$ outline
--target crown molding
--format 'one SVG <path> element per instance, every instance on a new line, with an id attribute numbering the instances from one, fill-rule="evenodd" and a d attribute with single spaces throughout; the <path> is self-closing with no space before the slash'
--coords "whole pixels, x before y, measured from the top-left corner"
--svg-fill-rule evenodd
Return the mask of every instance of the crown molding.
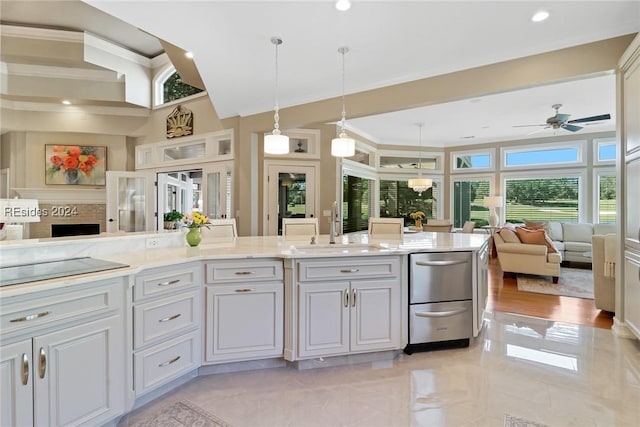
<path id="1" fill-rule="evenodd" d="M 0 25 L 0 32 L 3 37 L 27 38 L 31 39 L 78 43 L 82 43 L 84 39 L 82 32 L 63 30 L 46 29 L 42 28 L 24 26 L 6 25 Z"/>
<path id="2" fill-rule="evenodd" d="M 85 49 L 88 46 L 105 52 L 127 60 L 143 67 L 150 68 L 152 64 L 150 59 L 124 48 L 104 39 L 98 37 L 88 32 L 84 32 L 84 41 Z"/>
<path id="3" fill-rule="evenodd" d="M 149 60 L 151 61 L 151 67 L 154 69 L 168 65 L 173 65 L 170 60 L 169 56 L 164 52 Z"/>
<path id="4" fill-rule="evenodd" d="M 5 63 L 3 62 L 0 67 L 2 73 L 19 76 L 34 77 L 42 77 L 59 79 L 80 80 L 87 80 L 105 82 L 115 82 L 119 81 L 118 75 L 115 71 L 109 70 L 96 70 L 96 69 L 64 67 L 14 63 Z"/>
<path id="5" fill-rule="evenodd" d="M 14 101 L 2 99 L 1 105 L 3 109 L 23 111 L 62 113 L 66 114 L 71 113 L 78 113 L 104 115 L 135 117 L 150 117 L 151 110 L 144 108 L 118 107 L 106 106 L 75 105 L 67 106 L 62 104 Z"/>

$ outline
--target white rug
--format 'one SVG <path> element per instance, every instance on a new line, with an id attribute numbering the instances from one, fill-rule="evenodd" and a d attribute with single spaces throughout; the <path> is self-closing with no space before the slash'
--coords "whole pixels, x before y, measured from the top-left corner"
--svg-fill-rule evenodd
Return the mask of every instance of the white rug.
<path id="1" fill-rule="evenodd" d="M 171 405 L 163 409 L 149 418 L 131 425 L 133 427 L 231 427 L 230 425 L 189 401 L 183 400 Z"/>
<path id="2" fill-rule="evenodd" d="M 592 270 L 571 268 L 562 267 L 557 285 L 552 282 L 551 276 L 544 276 L 521 274 L 517 274 L 517 282 L 518 290 L 530 292 L 557 295 L 581 298 L 590 299 L 594 299 L 593 290 L 593 279 Z"/>

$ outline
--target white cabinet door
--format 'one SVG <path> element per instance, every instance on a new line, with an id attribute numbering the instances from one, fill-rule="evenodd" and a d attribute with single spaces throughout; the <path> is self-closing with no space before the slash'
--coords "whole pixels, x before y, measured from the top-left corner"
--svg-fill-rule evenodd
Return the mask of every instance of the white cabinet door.
<path id="1" fill-rule="evenodd" d="M 625 256 L 624 271 L 625 282 L 624 285 L 624 304 L 625 322 L 638 339 L 640 339 L 640 255 L 627 251 Z"/>
<path id="2" fill-rule="evenodd" d="M 118 315 L 34 338 L 33 342 L 34 370 L 34 384 L 35 425 L 65 426 L 82 424 L 99 425 L 124 412 L 125 406 L 125 353 L 122 322 Z"/>
<path id="3" fill-rule="evenodd" d="M 237 284 L 206 286 L 206 362 L 217 361 L 243 360 L 282 356 L 284 328 L 283 318 L 284 306 L 282 282 L 264 283 Z"/>
<path id="4" fill-rule="evenodd" d="M 349 331 L 350 325 L 349 318 L 350 306 L 349 302 L 350 286 L 348 282 L 331 282 L 319 284 L 308 284 L 304 283 L 299 285 L 299 356 L 303 358 L 317 356 L 322 356 L 349 353 Z"/>
<path id="5" fill-rule="evenodd" d="M 0 396 L 0 425 L 4 427 L 17 427 L 33 425 L 33 384 L 32 353 L 32 340 L 27 340 L 0 347 L 0 388 L 2 392 Z"/>
<path id="6" fill-rule="evenodd" d="M 107 204 L 106 208 L 107 218 L 107 233 L 122 231 L 128 232 L 147 231 L 155 230 L 157 222 L 154 218 L 156 210 L 156 197 L 154 183 L 154 176 L 149 172 L 134 172 L 106 171 L 106 182 Z"/>
<path id="7" fill-rule="evenodd" d="M 398 348 L 400 344 L 400 308 L 400 288 L 396 280 L 370 280 L 364 283 L 352 282 L 352 286 L 350 301 L 351 310 L 350 317 L 351 328 L 350 351 L 355 352 L 370 350 L 380 350 Z"/>

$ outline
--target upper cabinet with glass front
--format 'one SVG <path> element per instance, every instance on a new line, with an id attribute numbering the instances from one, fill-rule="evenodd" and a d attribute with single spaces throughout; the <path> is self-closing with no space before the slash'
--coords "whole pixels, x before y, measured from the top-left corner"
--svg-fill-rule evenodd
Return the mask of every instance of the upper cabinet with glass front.
<path id="1" fill-rule="evenodd" d="M 205 134 L 183 137 L 178 140 L 172 140 L 140 145 L 135 147 L 136 169 L 147 169 L 165 166 L 201 163 L 215 161 L 230 160 L 234 159 L 234 133 L 233 129 Z"/>

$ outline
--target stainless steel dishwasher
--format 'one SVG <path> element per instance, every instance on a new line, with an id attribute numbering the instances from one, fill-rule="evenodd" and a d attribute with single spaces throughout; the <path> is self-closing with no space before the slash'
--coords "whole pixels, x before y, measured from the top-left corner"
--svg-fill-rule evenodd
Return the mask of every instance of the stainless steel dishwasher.
<path id="1" fill-rule="evenodd" d="M 430 349 L 446 346 L 468 346 L 472 334 L 473 320 L 472 297 L 472 252 L 447 252 L 445 253 L 419 253 L 410 255 L 409 282 L 409 339 L 404 351 L 408 354 L 420 349 Z"/>

